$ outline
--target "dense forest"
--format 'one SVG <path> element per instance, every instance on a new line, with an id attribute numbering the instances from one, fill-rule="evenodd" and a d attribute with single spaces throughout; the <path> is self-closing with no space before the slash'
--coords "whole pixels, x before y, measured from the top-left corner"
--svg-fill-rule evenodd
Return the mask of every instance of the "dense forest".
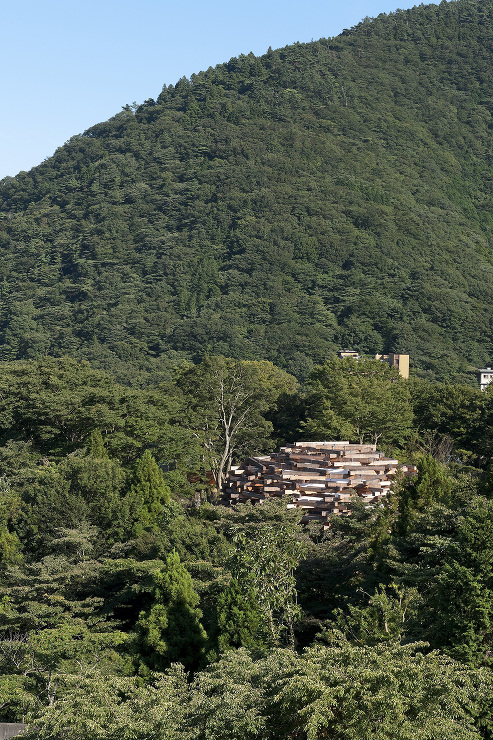
<path id="1" fill-rule="evenodd" d="M 165 88 L 156 99 L 130 107 L 69 141 L 40 166 L 0 184 L 0 722 L 26 722 L 28 740 L 493 740 L 493 385 L 481 393 L 473 369 L 492 362 L 493 164 L 490 141 L 493 106 L 493 1 L 457 0 L 368 19 L 337 37 L 241 57 Z M 337 439 L 374 443 L 389 456 L 418 465 L 415 478 L 395 478 L 391 495 L 368 507 L 355 491 L 348 515 L 305 524 L 286 496 L 256 505 L 221 505 L 221 486 L 232 464 L 294 440 Z M 409 352 L 413 364 L 410 380 L 371 356 L 382 351 Z M 360 349 L 362 360 L 335 358 L 342 345 Z"/>
<path id="2" fill-rule="evenodd" d="M 121 380 L 141 387 L 168 376 L 169 368 L 183 358 L 198 362 L 207 354 L 271 361 L 302 380 L 338 346 L 352 346 L 364 352 L 407 351 L 419 376 L 474 383 L 473 369 L 491 361 L 491 305 L 493 296 L 491 119 L 493 100 L 493 4 L 488 0 L 460 0 L 367 19 L 338 37 L 237 58 L 172 85 L 140 106 L 127 106 L 114 117 L 73 138 L 40 166 L 0 183 L 0 284 L 1 288 L 0 347 L 2 360 L 71 355 L 112 373 Z"/>
<path id="3" fill-rule="evenodd" d="M 441 740 L 493 738 L 493 629 L 493 387 L 484 392 L 466 385 L 402 379 L 396 369 L 376 360 L 331 359 L 313 369 L 304 385 L 273 363 L 208 356 L 200 364 L 181 364 L 170 379 L 153 388 L 129 388 L 87 363 L 67 358 L 3 362 L 0 377 L 0 721 L 26 721 L 26 738 L 55 740 L 321 740 L 328 737 L 344 740 Z M 272 449 L 288 439 L 328 438 L 343 433 L 350 439 L 377 442 L 388 454 L 417 463 L 417 476 L 394 481 L 393 490 L 380 504 L 368 506 L 354 492 L 349 515 L 301 524 L 302 510 L 286 507 L 289 497 L 227 507 L 218 503 L 218 484 L 232 462 L 252 453 Z"/>

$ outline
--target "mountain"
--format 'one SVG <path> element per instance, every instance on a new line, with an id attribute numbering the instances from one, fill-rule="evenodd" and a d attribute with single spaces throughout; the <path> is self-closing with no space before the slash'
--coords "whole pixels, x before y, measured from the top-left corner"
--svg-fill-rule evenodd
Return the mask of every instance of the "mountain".
<path id="1" fill-rule="evenodd" d="M 472 371 L 493 358 L 492 325 L 493 281 L 493 0 L 457 0 L 369 18 L 337 37 L 236 58 L 163 89 L 158 98 L 123 111 L 73 138 L 37 168 L 0 182 L 0 360 L 66 355 L 86 359 L 128 383 L 143 384 L 160 377 L 181 358 L 199 359 L 207 353 L 250 359 L 266 358 L 302 378 L 338 347 L 351 346 L 365 352 L 409 351 L 415 372 L 426 378 L 474 381 Z"/>

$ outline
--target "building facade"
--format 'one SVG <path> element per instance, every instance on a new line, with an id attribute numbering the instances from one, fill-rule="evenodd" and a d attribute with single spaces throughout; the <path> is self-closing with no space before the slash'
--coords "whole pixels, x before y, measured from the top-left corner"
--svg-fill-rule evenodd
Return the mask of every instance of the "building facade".
<path id="1" fill-rule="evenodd" d="M 486 367 L 488 368 L 478 370 L 480 390 L 484 391 L 488 386 L 493 379 L 493 369 L 490 367 Z"/>
<path id="2" fill-rule="evenodd" d="M 385 355 L 376 354 L 375 357 L 376 360 L 380 360 L 386 362 L 392 367 L 396 367 L 403 378 L 409 379 L 409 355 L 407 354 L 394 353 L 384 354 Z"/>

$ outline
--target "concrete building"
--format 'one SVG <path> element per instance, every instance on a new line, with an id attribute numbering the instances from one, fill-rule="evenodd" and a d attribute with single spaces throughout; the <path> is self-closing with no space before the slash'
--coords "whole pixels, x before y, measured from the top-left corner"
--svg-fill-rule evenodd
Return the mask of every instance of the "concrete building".
<path id="1" fill-rule="evenodd" d="M 337 355 L 339 359 L 345 359 L 349 358 L 356 359 L 360 359 L 360 355 L 359 352 L 347 349 L 341 349 L 343 350 L 338 350 Z"/>
<path id="2" fill-rule="evenodd" d="M 493 379 L 493 369 L 490 367 L 486 367 L 488 368 L 478 370 L 480 390 L 485 390 Z"/>
<path id="3" fill-rule="evenodd" d="M 0 740 L 7 740 L 7 739 L 19 736 L 26 727 L 25 723 L 0 723 Z"/>
<path id="4" fill-rule="evenodd" d="M 407 354 L 394 353 L 384 354 L 385 355 L 376 354 L 375 357 L 376 360 L 380 360 L 388 363 L 392 367 L 396 367 L 403 378 L 409 379 L 409 355 Z"/>

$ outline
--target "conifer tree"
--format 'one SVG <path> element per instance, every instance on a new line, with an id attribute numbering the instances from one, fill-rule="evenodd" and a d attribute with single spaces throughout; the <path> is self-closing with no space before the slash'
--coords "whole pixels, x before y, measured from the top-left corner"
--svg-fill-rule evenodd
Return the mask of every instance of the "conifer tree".
<path id="1" fill-rule="evenodd" d="M 253 650 L 267 646 L 268 636 L 265 626 L 264 616 L 261 611 L 253 589 L 245 593 L 236 579 L 232 579 L 230 585 L 218 597 L 216 607 L 217 636 L 216 641 L 218 654 L 222 653 L 229 649 L 243 647 Z"/>
<path id="2" fill-rule="evenodd" d="M 163 509 L 163 505 L 171 499 L 171 493 L 164 481 L 161 471 L 151 453 L 147 449 L 136 464 L 133 480 L 127 500 L 127 504 L 130 511 L 130 516 L 133 520 L 133 535 L 138 536 L 146 529 L 156 527 Z"/>
<path id="3" fill-rule="evenodd" d="M 153 603 L 147 611 L 141 612 L 137 625 L 137 636 L 138 649 L 145 665 L 141 672 L 145 673 L 147 669 L 162 671 L 175 662 L 181 662 L 189 669 L 195 669 L 202 664 L 207 636 L 201 623 L 202 611 L 198 608 L 199 597 L 193 586 L 192 578 L 180 560 L 178 553 L 174 550 L 167 556 L 163 570 L 156 570 L 153 577 Z"/>
<path id="4" fill-rule="evenodd" d="M 430 454 L 422 457 L 418 462 L 418 475 L 413 479 L 402 486 L 398 508 L 397 530 L 402 536 L 406 534 L 412 520 L 414 513 L 426 510 L 434 502 L 446 505 L 450 503 L 450 499 L 452 487 L 450 478 L 444 467 L 437 462 Z"/>
<path id="5" fill-rule="evenodd" d="M 88 439 L 85 456 L 68 456 L 60 463 L 59 470 L 70 485 L 70 493 L 77 496 L 85 503 L 86 509 L 85 515 L 76 523 L 61 524 L 65 528 L 75 530 L 80 529 L 84 523 L 94 525 L 104 533 L 105 544 L 123 538 L 126 525 L 125 507 L 122 507 L 122 498 L 126 477 L 126 472 L 118 460 L 110 457 L 106 449 L 102 433 L 98 429 L 91 432 Z"/>
<path id="6" fill-rule="evenodd" d="M 91 432 L 89 436 L 87 448 L 87 453 L 88 455 L 97 459 L 107 459 L 109 456 L 105 446 L 103 438 L 100 430 L 96 429 Z"/>
<path id="7" fill-rule="evenodd" d="M 21 506 L 21 502 L 19 496 L 12 491 L 9 481 L 4 477 L 0 477 L 0 563 L 10 565 L 22 561 L 20 540 L 12 529 L 12 524 L 18 519 Z"/>

